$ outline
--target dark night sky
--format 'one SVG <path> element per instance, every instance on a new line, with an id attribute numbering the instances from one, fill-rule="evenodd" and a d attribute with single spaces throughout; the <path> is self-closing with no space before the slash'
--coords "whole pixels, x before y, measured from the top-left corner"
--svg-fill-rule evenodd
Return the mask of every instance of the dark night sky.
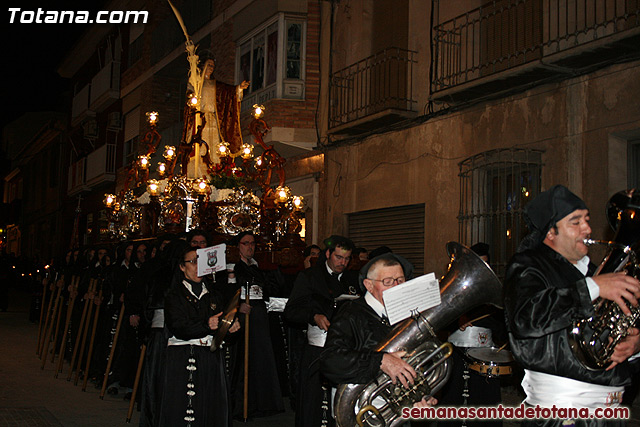
<path id="1" fill-rule="evenodd" d="M 65 53 L 79 38 L 88 25 L 82 24 L 56 24 L 34 23 L 28 24 L 16 22 L 10 23 L 9 7 L 35 11 L 39 8 L 45 10 L 70 10 L 75 11 L 84 10 L 95 11 L 100 9 L 101 2 L 91 2 L 72 0 L 61 0 L 56 2 L 27 0 L 10 0 L 3 11 L 4 21 L 2 25 L 3 84 L 0 92 L 2 107 L 1 127 L 28 111 L 40 111 L 61 110 L 64 104 L 60 94 L 69 87 L 68 82 L 57 75 L 56 70 Z"/>

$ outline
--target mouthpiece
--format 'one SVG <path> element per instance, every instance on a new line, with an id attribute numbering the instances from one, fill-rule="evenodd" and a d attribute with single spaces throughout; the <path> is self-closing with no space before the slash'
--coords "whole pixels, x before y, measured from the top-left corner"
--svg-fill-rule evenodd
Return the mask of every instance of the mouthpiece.
<path id="1" fill-rule="evenodd" d="M 588 246 L 591 245 L 598 243 L 599 242 L 593 239 L 588 238 L 583 240 L 583 243 Z"/>

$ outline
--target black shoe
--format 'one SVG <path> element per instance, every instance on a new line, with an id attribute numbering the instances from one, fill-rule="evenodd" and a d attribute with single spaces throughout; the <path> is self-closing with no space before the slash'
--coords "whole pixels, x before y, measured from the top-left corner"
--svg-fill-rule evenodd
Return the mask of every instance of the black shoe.
<path id="1" fill-rule="evenodd" d="M 110 387 L 107 389 L 107 393 L 110 395 L 117 395 L 118 393 L 118 388 L 116 387 Z"/>
<path id="2" fill-rule="evenodd" d="M 132 397 L 132 392 L 127 392 L 124 396 L 124 400 L 130 401 Z"/>

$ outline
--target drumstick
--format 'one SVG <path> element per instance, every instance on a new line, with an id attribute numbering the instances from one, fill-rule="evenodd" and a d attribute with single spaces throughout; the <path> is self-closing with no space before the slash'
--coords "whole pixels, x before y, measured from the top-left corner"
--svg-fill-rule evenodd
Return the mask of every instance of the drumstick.
<path id="1" fill-rule="evenodd" d="M 504 349 L 506 347 L 507 343 L 506 343 L 500 347 L 496 352 L 497 353 Z"/>
<path id="2" fill-rule="evenodd" d="M 465 323 L 465 325 L 467 325 L 472 326 L 474 322 L 476 322 L 487 317 L 491 315 L 491 313 L 489 313 L 484 315 L 483 315 L 476 318 L 472 320 Z"/>

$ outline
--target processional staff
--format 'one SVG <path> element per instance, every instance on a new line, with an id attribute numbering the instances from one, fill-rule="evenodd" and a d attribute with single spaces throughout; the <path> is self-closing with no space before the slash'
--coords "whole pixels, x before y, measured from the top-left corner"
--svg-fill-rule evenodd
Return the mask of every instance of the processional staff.
<path id="1" fill-rule="evenodd" d="M 77 294 L 77 289 L 80 278 L 79 276 L 73 276 L 70 283 L 69 288 L 70 298 L 68 303 L 65 324 L 60 348 L 58 364 L 54 374 L 54 378 L 58 378 L 58 374 L 63 371 L 62 370 L 67 342 L 70 332 L 71 320 L 74 306 Z"/>
<path id="2" fill-rule="evenodd" d="M 83 310 L 80 321 L 78 330 L 75 341 L 70 364 L 70 368 L 68 376 L 66 381 L 70 381 L 72 376 L 75 365 L 77 354 L 78 356 L 78 349 L 80 346 L 80 340 L 85 324 L 85 320 L 87 316 L 87 312 L 89 303 L 89 299 L 88 297 L 89 293 L 92 289 L 94 284 L 94 279 L 90 279 L 89 292 L 84 296 L 85 298 Z"/>
<path id="3" fill-rule="evenodd" d="M 116 329 L 113 339 L 113 342 L 111 347 L 103 380 L 101 391 L 99 397 L 100 399 L 104 399 L 109 375 L 117 342 L 122 322 L 124 316 L 125 306 L 122 302 L 117 322 Z"/>
<path id="4" fill-rule="evenodd" d="M 55 298 L 55 302 L 48 325 L 43 345 L 43 348 L 40 355 L 42 361 L 41 368 L 43 370 L 46 363 L 51 336 L 53 331 L 55 318 L 58 313 L 58 307 L 62 298 L 61 295 L 62 288 L 64 283 L 63 278 L 62 278 L 56 282 L 57 290 Z"/>
<path id="5" fill-rule="evenodd" d="M 102 300 L 103 293 L 102 284 L 101 284 L 98 296 L 94 301 L 96 308 L 94 316 L 94 319 L 87 357 L 84 373 L 84 378 L 83 382 L 82 391 L 86 391 L 89 375 L 91 363 L 92 356 L 94 347 L 95 338 L 99 316 Z"/>
<path id="6" fill-rule="evenodd" d="M 82 363 L 84 356 L 85 350 L 85 346 L 87 342 L 88 330 L 91 323 L 91 317 L 93 310 L 93 301 L 95 297 L 95 290 L 97 286 L 98 279 L 93 279 L 93 286 L 90 285 L 90 288 L 87 296 L 89 303 L 88 310 L 82 335 L 82 339 L 79 350 L 78 357 L 78 362 L 76 367 L 76 371 L 74 379 L 74 385 L 78 384 Z"/>

